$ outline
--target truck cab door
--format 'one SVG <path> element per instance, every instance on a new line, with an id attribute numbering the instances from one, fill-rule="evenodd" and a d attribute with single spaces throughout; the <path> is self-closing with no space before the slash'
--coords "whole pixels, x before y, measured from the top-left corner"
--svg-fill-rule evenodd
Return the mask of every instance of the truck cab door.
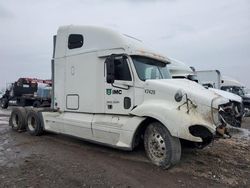
<path id="1" fill-rule="evenodd" d="M 105 113 L 112 114 L 128 114 L 132 109 L 134 105 L 134 84 L 132 71 L 129 59 L 127 56 L 121 55 L 122 56 L 117 56 L 113 58 L 113 64 L 111 68 L 113 68 L 113 83 L 107 83 L 109 82 L 107 77 L 109 72 L 110 67 L 107 62 L 105 65 L 106 68 L 105 73 L 106 78 L 105 87 Z"/>

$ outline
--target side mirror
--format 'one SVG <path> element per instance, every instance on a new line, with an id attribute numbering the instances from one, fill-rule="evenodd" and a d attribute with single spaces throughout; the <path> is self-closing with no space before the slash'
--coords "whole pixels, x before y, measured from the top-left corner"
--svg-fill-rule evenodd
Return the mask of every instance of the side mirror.
<path id="1" fill-rule="evenodd" d="M 107 83 L 113 84 L 115 79 L 115 69 L 114 60 L 114 56 L 112 55 L 108 57 L 105 61 L 107 73 L 106 78 Z"/>

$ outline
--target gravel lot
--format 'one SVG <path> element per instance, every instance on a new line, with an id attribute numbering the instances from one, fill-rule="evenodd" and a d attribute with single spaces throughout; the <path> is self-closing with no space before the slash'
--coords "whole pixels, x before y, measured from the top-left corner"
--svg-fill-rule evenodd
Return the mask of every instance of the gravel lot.
<path id="1" fill-rule="evenodd" d="M 31 136 L 25 132 L 21 133 L 13 132 L 8 125 L 9 110 L 4 111 L 0 109 L 0 187 L 51 187 L 55 188 L 70 187 L 200 187 L 250 187 L 250 118 L 246 118 L 244 121 L 243 129 L 235 129 L 232 139 L 221 139 L 202 150 L 187 148 L 183 149 L 181 162 L 176 166 L 169 170 L 163 170 L 151 164 L 145 156 L 143 147 L 131 152 L 126 152 L 89 143 L 78 139 L 56 134 L 47 133 L 39 137 L 35 137 Z"/>

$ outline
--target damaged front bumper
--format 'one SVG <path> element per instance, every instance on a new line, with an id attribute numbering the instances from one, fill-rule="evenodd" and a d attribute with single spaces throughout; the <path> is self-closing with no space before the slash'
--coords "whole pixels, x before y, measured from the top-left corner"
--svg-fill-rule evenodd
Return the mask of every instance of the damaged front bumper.
<path id="1" fill-rule="evenodd" d="M 243 105 L 239 103 L 234 102 L 230 102 L 222 105 L 220 105 L 219 110 L 220 117 L 224 123 L 235 127 L 241 127 L 241 123 L 244 112 Z"/>
<path id="2" fill-rule="evenodd" d="M 208 114 L 203 116 L 206 118 L 206 119 L 208 123 L 206 124 L 201 123 L 197 120 L 195 124 L 189 126 L 189 132 L 192 136 L 197 137 L 201 139 L 201 142 L 195 142 L 196 146 L 199 148 L 203 148 L 209 144 L 215 139 L 220 138 L 230 138 L 231 136 L 228 130 L 228 118 L 228 110 L 230 105 L 231 105 L 230 101 L 220 97 L 216 97 L 212 102 L 211 106 L 207 109 Z M 206 107 L 198 109 L 200 113 L 203 109 L 203 112 L 205 112 Z"/>
<path id="3" fill-rule="evenodd" d="M 235 103 L 230 101 L 230 102 L 223 104 L 219 105 L 218 108 L 219 109 L 212 108 L 213 119 L 216 126 L 216 137 L 231 138 L 231 136 L 228 130 L 228 125 L 238 127 L 242 126 L 241 125 L 241 120 L 243 113 L 243 106 L 242 108 L 241 104 L 235 104 Z"/>

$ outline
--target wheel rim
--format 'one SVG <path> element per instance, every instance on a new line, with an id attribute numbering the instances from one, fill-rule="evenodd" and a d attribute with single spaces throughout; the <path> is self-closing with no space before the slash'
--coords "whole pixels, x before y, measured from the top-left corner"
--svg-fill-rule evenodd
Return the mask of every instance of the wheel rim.
<path id="1" fill-rule="evenodd" d="M 14 128 L 17 128 L 19 123 L 19 118 L 17 114 L 16 114 L 12 116 L 12 124 Z"/>
<path id="2" fill-rule="evenodd" d="M 155 130 L 150 134 L 148 142 L 149 151 L 154 161 L 159 161 L 166 158 L 166 144 L 160 133 L 157 131 Z"/>
<path id="3" fill-rule="evenodd" d="M 34 117 L 30 117 L 28 120 L 28 127 L 30 131 L 34 131 L 36 126 L 36 119 Z"/>

